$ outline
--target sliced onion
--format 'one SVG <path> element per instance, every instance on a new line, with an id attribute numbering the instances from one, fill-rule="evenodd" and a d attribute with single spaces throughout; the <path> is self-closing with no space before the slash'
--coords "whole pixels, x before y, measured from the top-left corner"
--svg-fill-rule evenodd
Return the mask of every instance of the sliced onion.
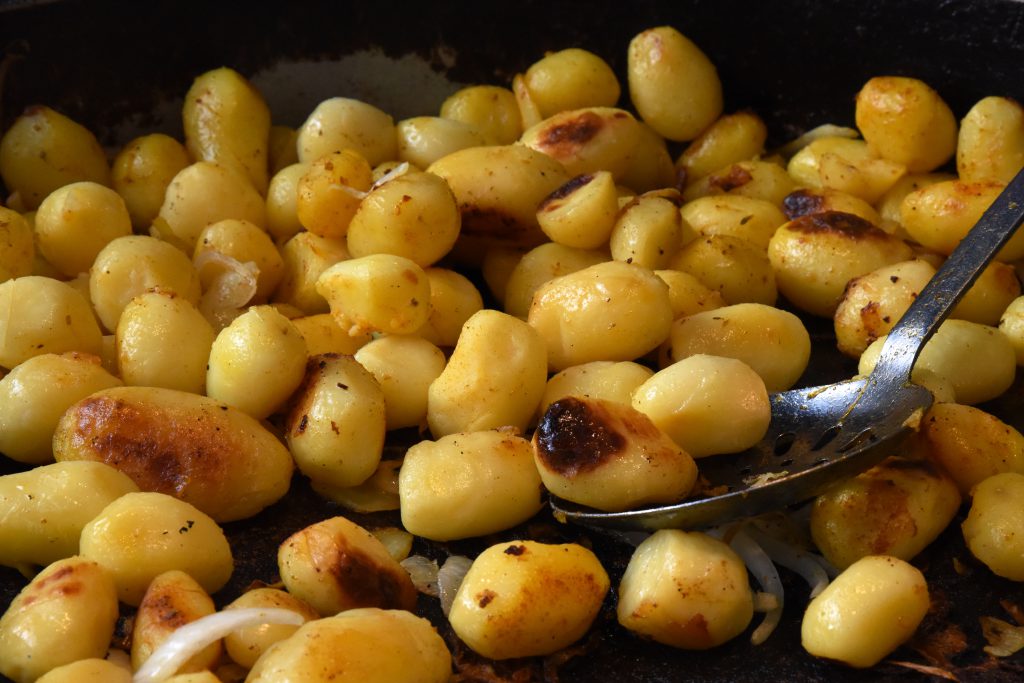
<path id="1" fill-rule="evenodd" d="M 441 567 L 438 573 L 438 587 L 442 610 L 445 616 L 449 615 L 456 594 L 465 576 L 472 564 L 472 560 L 466 556 L 453 555 L 448 558 Z"/>
<path id="2" fill-rule="evenodd" d="M 817 140 L 826 137 L 840 137 L 854 139 L 859 138 L 859 133 L 856 129 L 832 124 L 823 124 L 812 129 L 790 142 L 775 150 L 774 153 L 787 158 L 791 157 L 805 147 Z"/>
<path id="3" fill-rule="evenodd" d="M 342 183 L 333 183 L 327 187 L 329 187 L 329 189 L 346 193 L 360 201 L 366 197 L 369 193 L 357 189 Z"/>
<path id="4" fill-rule="evenodd" d="M 807 581 L 810 587 L 810 597 L 816 597 L 829 583 L 829 577 L 822 565 L 814 555 L 762 532 L 753 526 L 748 526 L 745 531 L 768 555 L 775 564 L 783 566 L 797 573 Z"/>
<path id="5" fill-rule="evenodd" d="M 777 600 L 777 607 L 766 612 L 763 620 L 754 631 L 751 637 L 751 644 L 758 645 L 763 643 L 776 628 L 781 618 L 784 601 L 784 591 L 781 580 L 774 564 L 769 556 L 745 530 L 739 528 L 732 537 L 730 545 L 744 561 L 763 589 Z"/>
<path id="6" fill-rule="evenodd" d="M 1009 657 L 1024 648 L 1024 626 L 1015 626 L 996 617 L 983 617 L 979 618 L 984 636 L 988 643 L 984 648 L 985 652 L 996 657 Z"/>
<path id="7" fill-rule="evenodd" d="M 403 529 L 395 527 L 387 527 L 373 530 L 371 533 L 383 544 L 388 551 L 389 555 L 397 561 L 407 558 L 411 550 L 413 541 L 413 535 Z"/>
<path id="8" fill-rule="evenodd" d="M 239 629 L 266 624 L 302 625 L 307 620 L 304 616 L 290 610 L 277 608 L 247 608 L 222 611 L 200 618 L 177 629 L 155 650 L 133 677 L 133 683 L 159 683 L 173 676 L 181 665 L 204 648 Z"/>
<path id="9" fill-rule="evenodd" d="M 202 251 L 195 259 L 194 263 L 203 286 L 203 292 L 198 307 L 216 331 L 220 331 L 242 312 L 244 307 L 251 301 L 257 290 L 258 267 L 252 262 L 243 263 L 232 257 L 215 250 Z"/>
<path id="10" fill-rule="evenodd" d="M 408 572 L 413 583 L 418 592 L 434 597 L 439 596 L 438 583 L 438 575 L 439 571 L 438 564 L 433 560 L 421 555 L 412 555 L 400 561 L 400 565 Z"/>
<path id="11" fill-rule="evenodd" d="M 393 168 L 393 169 L 382 176 L 371 186 L 370 191 L 372 191 L 377 188 L 393 179 L 403 175 L 409 171 L 410 167 L 409 162 L 402 162 Z"/>

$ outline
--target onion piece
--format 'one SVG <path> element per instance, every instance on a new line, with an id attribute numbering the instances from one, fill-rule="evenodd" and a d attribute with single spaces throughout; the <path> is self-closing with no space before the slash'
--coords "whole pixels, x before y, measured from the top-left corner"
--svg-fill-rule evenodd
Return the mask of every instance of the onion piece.
<path id="1" fill-rule="evenodd" d="M 412 547 L 414 536 L 403 529 L 395 527 L 386 527 L 373 530 L 371 534 L 379 540 L 384 546 L 393 559 L 400 561 L 408 557 Z"/>
<path id="2" fill-rule="evenodd" d="M 174 675 L 182 664 L 204 648 L 239 629 L 266 624 L 303 625 L 307 619 L 295 611 L 278 608 L 247 608 L 222 611 L 202 617 L 175 630 L 151 655 L 134 675 L 132 683 L 160 683 Z"/>
<path id="3" fill-rule="evenodd" d="M 754 541 L 759 544 L 775 564 L 785 567 L 797 573 L 807 581 L 810 587 L 810 597 L 813 598 L 820 594 L 829 583 L 829 577 L 822 565 L 813 554 L 791 545 L 750 526 L 745 529 L 745 533 L 749 534 Z"/>
<path id="4" fill-rule="evenodd" d="M 777 600 L 777 607 L 766 612 L 763 620 L 754 631 L 751 637 L 751 643 L 758 646 L 767 639 L 777 626 L 781 618 L 784 601 L 784 591 L 780 577 L 770 557 L 744 529 L 738 529 L 732 536 L 730 545 L 744 561 L 763 589 Z"/>
<path id="5" fill-rule="evenodd" d="M 438 587 L 442 610 L 445 616 L 449 614 L 457 592 L 465 576 L 472 564 L 472 560 L 465 556 L 453 555 L 448 558 L 441 567 L 438 573 Z"/>
<path id="6" fill-rule="evenodd" d="M 989 643 L 984 648 L 985 652 L 996 657 L 1009 657 L 1024 648 L 1024 626 L 1015 626 L 999 618 L 983 616 L 979 618 L 985 640 Z"/>
<path id="7" fill-rule="evenodd" d="M 217 333 L 243 312 L 243 308 L 251 301 L 257 290 L 258 266 L 252 262 L 243 263 L 232 257 L 215 250 L 206 250 L 195 257 L 194 264 L 202 282 L 203 293 L 199 302 L 198 308 L 214 328 Z"/>
<path id="8" fill-rule="evenodd" d="M 439 596 L 438 583 L 438 576 L 439 570 L 437 562 L 421 555 L 412 555 L 400 561 L 400 565 L 408 572 L 413 583 L 418 592 L 434 597 Z"/>
<path id="9" fill-rule="evenodd" d="M 841 137 L 851 139 L 856 139 L 860 137 L 859 133 L 856 129 L 832 124 L 822 124 L 806 132 L 795 139 L 774 150 L 772 154 L 778 154 L 788 159 L 805 147 L 819 139 L 827 137 Z"/>
<path id="10" fill-rule="evenodd" d="M 328 186 L 329 190 L 341 191 L 355 198 L 360 201 L 366 197 L 368 193 L 342 183 L 334 183 Z"/>
<path id="11" fill-rule="evenodd" d="M 375 189 L 395 178 L 406 174 L 410 168 L 409 162 L 402 162 L 396 166 L 390 171 L 381 176 L 378 180 L 373 183 L 370 189 L 371 193 Z"/>

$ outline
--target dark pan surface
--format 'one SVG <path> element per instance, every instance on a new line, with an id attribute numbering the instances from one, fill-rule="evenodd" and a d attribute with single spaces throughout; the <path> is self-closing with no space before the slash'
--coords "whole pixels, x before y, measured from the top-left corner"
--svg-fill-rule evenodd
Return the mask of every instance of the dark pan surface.
<path id="1" fill-rule="evenodd" d="M 920 77 L 938 89 L 959 117 L 983 95 L 1008 95 L 1024 101 L 1024 3 L 1004 0 L 977 2 L 935 0 L 747 2 L 728 0 L 563 3 L 523 1 L 492 7 L 490 3 L 358 3 L 318 1 L 265 4 L 177 2 L 116 3 L 103 0 L 91 2 L 0 2 L 0 47 L 11 59 L 0 89 L 0 122 L 4 129 L 27 104 L 49 104 L 96 131 L 107 144 L 124 142 L 126 118 L 140 131 L 162 130 L 180 134 L 180 99 L 196 74 L 224 64 L 279 90 L 266 93 L 277 122 L 297 125 L 317 101 L 336 94 L 361 97 L 401 117 L 434 112 L 456 83 L 506 83 L 546 51 L 578 45 L 602 55 L 618 72 L 624 85 L 625 46 L 636 32 L 660 24 L 672 24 L 700 45 L 716 64 L 726 89 L 727 111 L 749 106 L 767 121 L 774 145 L 823 122 L 852 124 L 854 94 L 871 75 L 896 74 Z M 496 668 L 497 680 L 656 683 L 675 681 L 818 681 L 929 680 L 929 676 L 888 661 L 865 673 L 809 658 L 799 645 L 799 628 L 807 587 L 782 569 L 788 596 L 782 625 L 764 645 L 754 648 L 744 636 L 710 652 L 683 652 L 634 639 L 615 624 L 612 595 L 592 634 L 568 658 L 504 663 Z M 996 578 L 965 551 L 957 520 L 935 544 L 913 562 L 928 575 L 934 608 L 914 641 L 889 659 L 944 666 L 964 682 L 1024 680 L 1022 655 L 997 662 L 984 653 L 978 616 L 995 616 L 1012 621 L 999 601 L 1024 605 L 1022 586 Z M 274 581 L 276 545 L 297 528 L 339 512 L 297 479 L 288 498 L 251 520 L 226 526 L 237 558 L 236 574 L 218 599 L 229 601 L 254 580 Z M 502 535 L 502 540 L 524 534 L 542 540 L 576 540 L 593 545 L 612 577 L 613 591 L 629 557 L 630 547 L 609 537 L 559 525 L 543 514 L 530 524 Z M 854 368 L 835 351 L 828 322 L 808 320 L 817 351 L 803 384 L 816 384 L 849 376 Z M 421 598 L 421 608 L 436 622 L 463 664 L 464 680 L 486 680 L 488 665 L 461 650 L 432 599 Z M 985 408 L 1024 430 L 1024 382 L 1018 381 L 1010 392 Z M 440 558 L 449 553 L 474 554 L 498 537 L 454 544 L 417 544 L 413 551 Z M 317 81 L 268 77 L 301 60 L 321 63 L 331 76 Z M 0 607 L 7 605 L 25 581 L 12 570 L 0 568 Z M 367 72 L 338 59 L 371 51 L 389 57 Z M 369 527 L 396 525 L 397 514 L 353 518 Z M 943 657 L 962 636 L 966 647 L 943 662 Z M 965 563 L 966 574 L 954 572 L 953 558 Z M 16 469 L 0 458 L 0 474 Z"/>

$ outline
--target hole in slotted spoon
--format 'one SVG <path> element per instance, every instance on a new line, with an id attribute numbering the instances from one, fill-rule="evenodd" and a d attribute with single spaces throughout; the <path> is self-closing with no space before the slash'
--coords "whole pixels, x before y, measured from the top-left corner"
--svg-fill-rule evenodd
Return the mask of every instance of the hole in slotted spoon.
<path id="1" fill-rule="evenodd" d="M 839 453 L 845 453 L 852 449 L 862 446 L 868 441 L 874 441 L 878 439 L 874 434 L 872 429 L 869 427 L 859 433 L 846 443 L 837 449 Z"/>
<path id="2" fill-rule="evenodd" d="M 812 451 L 821 449 L 833 440 L 838 435 L 841 430 L 841 425 L 833 425 L 826 430 L 812 447 Z"/>
<path id="3" fill-rule="evenodd" d="M 795 442 L 796 434 L 792 432 L 786 432 L 779 435 L 776 439 L 773 448 L 774 455 L 779 456 L 785 455 L 791 448 Z"/>

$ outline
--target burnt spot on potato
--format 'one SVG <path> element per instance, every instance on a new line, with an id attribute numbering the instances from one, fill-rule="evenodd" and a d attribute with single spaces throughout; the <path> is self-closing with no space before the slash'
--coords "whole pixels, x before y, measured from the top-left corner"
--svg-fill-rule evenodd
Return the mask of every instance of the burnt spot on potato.
<path id="1" fill-rule="evenodd" d="M 558 208 L 561 204 L 561 200 L 570 196 L 579 189 L 590 183 L 594 179 L 594 174 L 583 174 L 573 178 L 555 190 L 544 199 L 539 205 L 538 210 L 549 212 Z"/>
<path id="2" fill-rule="evenodd" d="M 580 149 L 600 134 L 606 123 L 602 117 L 592 111 L 581 111 L 576 115 L 549 126 L 541 132 L 538 142 L 539 149 L 556 158 L 564 158 L 576 155 Z"/>
<path id="3" fill-rule="evenodd" d="M 865 219 L 855 215 L 839 211 L 824 211 L 824 212 L 805 215 L 794 219 L 787 223 L 787 228 L 791 231 L 808 235 L 823 234 L 832 234 L 856 241 L 866 241 L 871 240 L 890 241 L 894 238 Z"/>
<path id="4" fill-rule="evenodd" d="M 570 396 L 552 403 L 541 418 L 533 439 L 535 451 L 540 462 L 554 473 L 570 478 L 598 469 L 605 463 L 623 456 L 629 449 L 638 447 L 645 451 L 647 461 L 657 460 L 661 455 L 659 447 L 665 437 L 647 416 L 631 407 L 597 399 L 584 399 Z"/>
<path id="5" fill-rule="evenodd" d="M 739 165 L 734 164 L 723 172 L 713 174 L 709 177 L 708 181 L 711 188 L 726 193 L 750 183 L 753 179 L 752 174 L 745 168 Z"/>
<path id="6" fill-rule="evenodd" d="M 821 195 L 805 189 L 795 191 L 783 198 L 783 211 L 788 220 L 792 220 L 796 218 L 821 212 L 825 205 L 825 198 Z"/>
<path id="7" fill-rule="evenodd" d="M 350 543 L 342 535 L 335 535 L 334 554 L 327 563 L 328 572 L 342 594 L 346 596 L 352 607 L 378 607 L 384 609 L 397 609 L 414 610 L 418 593 L 404 569 L 383 566 L 374 558 L 361 549 Z"/>
<path id="8" fill-rule="evenodd" d="M 297 436 L 305 432 L 309 424 L 309 415 L 312 404 L 315 399 L 315 392 L 320 380 L 326 373 L 326 369 L 329 362 L 340 357 L 338 353 L 328 353 L 311 356 L 308 360 L 305 375 L 300 385 L 293 395 L 291 406 L 285 421 L 285 428 L 288 433 Z"/>

